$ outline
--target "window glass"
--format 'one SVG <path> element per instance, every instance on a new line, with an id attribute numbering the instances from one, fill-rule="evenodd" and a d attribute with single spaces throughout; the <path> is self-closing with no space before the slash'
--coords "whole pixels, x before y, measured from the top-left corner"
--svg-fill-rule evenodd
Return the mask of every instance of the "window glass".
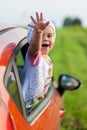
<path id="1" fill-rule="evenodd" d="M 19 109 L 21 112 L 21 105 L 20 98 L 17 85 L 14 72 L 14 68 L 12 66 L 8 74 L 7 87 L 8 90 L 12 98 Z"/>

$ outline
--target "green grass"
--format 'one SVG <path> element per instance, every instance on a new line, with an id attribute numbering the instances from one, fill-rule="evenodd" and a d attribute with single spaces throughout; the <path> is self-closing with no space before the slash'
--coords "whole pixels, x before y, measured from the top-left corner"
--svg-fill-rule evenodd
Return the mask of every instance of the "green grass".
<path id="1" fill-rule="evenodd" d="M 80 89 L 76 90 L 71 92 L 72 91 L 66 91 L 63 96 L 63 105 L 66 111 L 66 115 L 62 120 L 61 125 L 62 123 L 61 130 L 87 130 L 87 109 L 87 99 L 86 101 L 87 93 L 87 55 L 87 28 L 83 28 L 78 26 L 73 26 L 75 27 L 67 27 L 59 29 L 57 29 L 57 36 L 55 45 L 54 49 L 50 52 L 50 56 L 52 59 L 54 66 L 54 75 L 56 82 L 58 78 L 58 76 L 62 73 L 66 73 L 77 77 L 81 80 L 82 84 Z"/>
<path id="2" fill-rule="evenodd" d="M 9 85 L 8 90 L 12 98 L 18 107 L 21 112 L 22 110 L 20 100 L 18 90 L 16 86 L 18 86 L 15 84 L 17 83 L 10 80 L 9 83 Z"/>

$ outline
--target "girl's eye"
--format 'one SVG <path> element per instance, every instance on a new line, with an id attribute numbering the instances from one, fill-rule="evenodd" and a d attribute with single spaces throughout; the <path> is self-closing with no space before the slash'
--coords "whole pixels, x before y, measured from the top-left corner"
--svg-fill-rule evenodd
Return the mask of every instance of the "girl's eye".
<path id="1" fill-rule="evenodd" d="M 49 38 L 53 36 L 50 34 L 46 36 Z"/>

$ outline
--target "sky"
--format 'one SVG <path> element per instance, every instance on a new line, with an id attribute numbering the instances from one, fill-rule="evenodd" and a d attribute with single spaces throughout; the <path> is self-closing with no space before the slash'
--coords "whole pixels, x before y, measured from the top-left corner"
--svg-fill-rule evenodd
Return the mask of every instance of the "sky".
<path id="1" fill-rule="evenodd" d="M 30 21 L 30 17 L 31 15 L 35 16 L 35 12 L 37 11 L 39 12 L 43 12 L 44 16 L 46 19 L 50 19 L 54 21 L 56 26 L 59 27 L 61 27 L 63 23 L 65 18 L 68 17 L 74 18 L 78 18 L 82 21 L 82 25 L 86 27 L 87 27 L 87 0 L 0 0 L 0 24 L 4 23 L 5 24 L 9 24 L 24 25 L 26 26 L 29 22 Z"/>

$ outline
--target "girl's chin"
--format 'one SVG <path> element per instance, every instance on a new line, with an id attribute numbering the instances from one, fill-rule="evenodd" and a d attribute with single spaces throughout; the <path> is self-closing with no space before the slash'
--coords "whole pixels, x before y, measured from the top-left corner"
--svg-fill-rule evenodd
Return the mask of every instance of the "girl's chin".
<path id="1" fill-rule="evenodd" d="M 48 52 L 50 51 L 42 51 L 42 55 L 48 55 Z"/>
<path id="2" fill-rule="evenodd" d="M 48 54 L 49 50 L 49 47 L 42 47 L 41 51 L 43 52 L 41 53 L 45 53 Z"/>

